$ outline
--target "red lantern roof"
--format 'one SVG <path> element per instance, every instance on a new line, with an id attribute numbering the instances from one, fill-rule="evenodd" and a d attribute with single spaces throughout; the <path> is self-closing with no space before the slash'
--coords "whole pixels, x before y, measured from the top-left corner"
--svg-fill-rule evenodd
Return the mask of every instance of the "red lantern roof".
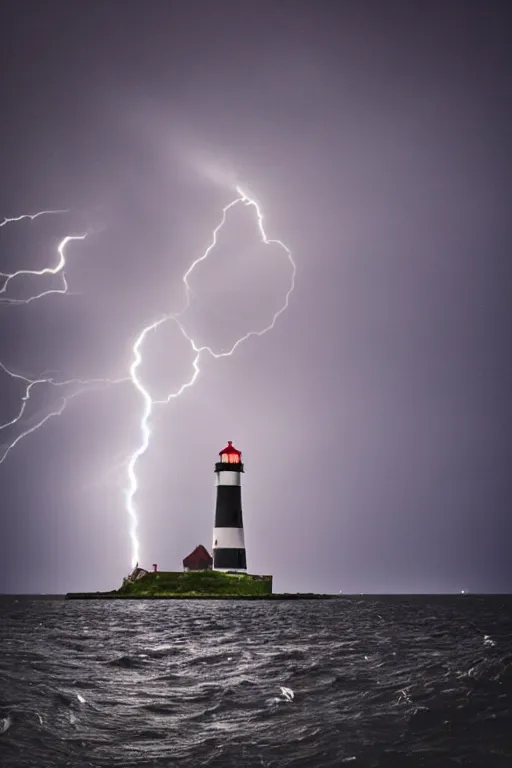
<path id="1" fill-rule="evenodd" d="M 233 441 L 228 441 L 228 445 L 224 449 L 219 452 L 219 456 L 224 454 L 241 456 L 241 451 L 239 451 L 235 448 L 233 447 L 232 442 Z"/>

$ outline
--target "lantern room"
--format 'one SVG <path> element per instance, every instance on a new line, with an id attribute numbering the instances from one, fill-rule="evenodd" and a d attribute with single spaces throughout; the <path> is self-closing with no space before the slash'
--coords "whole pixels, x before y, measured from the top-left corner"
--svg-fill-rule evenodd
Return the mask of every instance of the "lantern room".
<path id="1" fill-rule="evenodd" d="M 219 453 L 221 463 L 237 464 L 241 464 L 241 452 L 236 449 L 232 444 L 232 441 L 228 441 L 228 445 L 221 451 Z"/>

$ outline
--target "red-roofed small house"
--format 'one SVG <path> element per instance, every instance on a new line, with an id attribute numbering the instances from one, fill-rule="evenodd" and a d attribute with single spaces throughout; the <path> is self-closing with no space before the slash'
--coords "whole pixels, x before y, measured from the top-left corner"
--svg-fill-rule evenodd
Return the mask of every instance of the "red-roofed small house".
<path id="1" fill-rule="evenodd" d="M 195 571 L 212 569 L 213 559 L 203 545 L 198 545 L 183 561 L 183 567 L 184 571 Z"/>

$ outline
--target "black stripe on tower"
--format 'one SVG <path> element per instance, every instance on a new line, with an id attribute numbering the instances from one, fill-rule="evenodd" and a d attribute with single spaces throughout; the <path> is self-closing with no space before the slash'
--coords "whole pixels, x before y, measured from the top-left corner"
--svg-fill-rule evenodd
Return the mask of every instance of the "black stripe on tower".
<path id="1" fill-rule="evenodd" d="M 217 494 L 215 516 L 215 528 L 243 528 L 243 524 L 241 500 L 241 486 L 225 486 L 219 485 L 217 488 Z"/>
<path id="2" fill-rule="evenodd" d="M 242 462 L 232 463 L 220 462 L 215 463 L 215 473 L 219 473 L 224 471 L 244 473 L 244 466 Z"/>
<path id="3" fill-rule="evenodd" d="M 236 549 L 222 548 L 214 550 L 214 568 L 221 569 L 247 569 L 246 558 L 246 549 Z"/>

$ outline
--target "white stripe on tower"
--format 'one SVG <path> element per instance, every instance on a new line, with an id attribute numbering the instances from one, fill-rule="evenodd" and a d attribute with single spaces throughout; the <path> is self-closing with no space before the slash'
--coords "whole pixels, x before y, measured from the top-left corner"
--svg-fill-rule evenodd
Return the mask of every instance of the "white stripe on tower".
<path id="1" fill-rule="evenodd" d="M 231 549 L 245 549 L 244 534 L 243 528 L 215 528 L 213 530 L 213 541 L 215 546 Z"/>
<path id="2" fill-rule="evenodd" d="M 213 568 L 216 570 L 242 572 L 246 572 L 247 568 L 241 500 L 241 475 L 244 471 L 243 464 L 241 460 L 241 452 L 234 448 L 231 441 L 225 449 L 219 453 L 220 461 L 215 464 L 217 493 L 214 528 L 213 533 Z"/>
<path id="3" fill-rule="evenodd" d="M 216 480 L 216 485 L 222 485 L 241 486 L 240 472 L 226 471 L 222 471 L 217 473 Z"/>

